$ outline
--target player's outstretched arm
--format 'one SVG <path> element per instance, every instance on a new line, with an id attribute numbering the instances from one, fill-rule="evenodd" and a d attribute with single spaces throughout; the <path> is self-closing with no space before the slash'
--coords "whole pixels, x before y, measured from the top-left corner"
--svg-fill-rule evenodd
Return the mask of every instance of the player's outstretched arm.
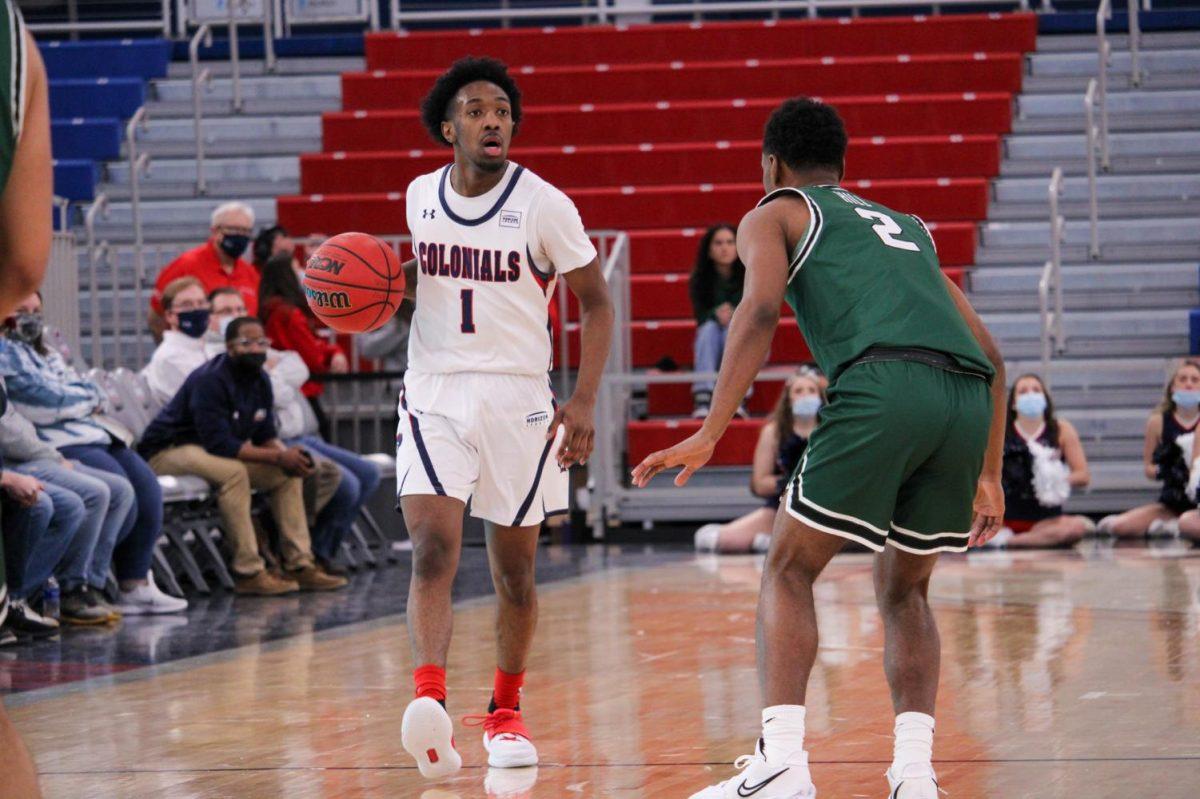
<path id="1" fill-rule="evenodd" d="M 1004 519 L 1004 498 L 1001 481 L 1005 427 L 1007 421 L 1005 364 L 998 346 L 983 322 L 959 288 L 949 277 L 945 277 L 945 283 L 959 312 L 995 369 L 991 392 L 993 406 L 987 447 L 974 504 L 974 517 L 969 539 L 969 546 L 982 546 L 999 531 Z"/>
<path id="2" fill-rule="evenodd" d="M 50 128 L 47 79 L 39 52 L 31 36 L 26 35 L 27 71 L 24 119 L 7 184 L 0 198 L 0 318 L 7 316 L 17 304 L 41 285 L 50 252 L 53 177 L 50 149 Z"/>
<path id="3" fill-rule="evenodd" d="M 802 227 L 808 225 L 807 210 L 797 203 L 776 201 L 751 211 L 743 219 L 737 232 L 737 250 L 746 268 L 744 293 L 730 324 L 724 353 L 708 416 L 698 432 L 674 447 L 650 454 L 633 470 L 632 481 L 639 487 L 645 487 L 656 474 L 668 468 L 683 467 L 675 482 L 678 487 L 686 484 L 691 475 L 710 459 L 714 449 L 766 360 L 777 327 L 786 286 L 789 263 L 786 228 L 789 223 Z"/>
<path id="4" fill-rule="evenodd" d="M 566 468 L 573 464 L 586 462 L 594 446 L 594 409 L 597 395 L 611 344 L 614 315 L 609 290 L 598 260 L 594 259 L 589 265 L 563 273 L 563 279 L 579 301 L 581 349 L 580 363 L 573 395 L 557 411 L 547 433 L 548 440 L 552 440 L 560 423 L 565 427 L 563 442 L 556 457 L 560 467 Z"/>

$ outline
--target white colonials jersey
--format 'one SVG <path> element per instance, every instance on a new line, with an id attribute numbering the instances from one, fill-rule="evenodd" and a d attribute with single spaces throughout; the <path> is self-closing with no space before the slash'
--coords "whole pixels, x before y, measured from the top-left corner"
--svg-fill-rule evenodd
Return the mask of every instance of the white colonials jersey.
<path id="1" fill-rule="evenodd" d="M 462 197 L 451 188 L 450 175 L 453 165 L 415 179 L 406 192 L 406 217 L 419 267 L 415 308 L 409 342 L 408 369 L 429 374 L 472 372 L 543 375 L 551 368 L 552 354 L 548 310 L 557 276 L 589 264 L 597 253 L 570 198 L 535 174 L 509 161 L 503 179 L 490 191 L 478 197 Z"/>

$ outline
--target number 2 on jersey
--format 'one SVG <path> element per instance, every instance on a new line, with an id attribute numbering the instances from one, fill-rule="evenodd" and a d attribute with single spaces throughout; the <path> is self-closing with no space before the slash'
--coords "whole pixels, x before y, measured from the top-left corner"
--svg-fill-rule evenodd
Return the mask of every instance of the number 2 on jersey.
<path id="1" fill-rule="evenodd" d="M 465 334 L 474 334 L 476 331 L 473 316 L 473 289 L 463 289 L 461 292 L 461 305 L 462 311 L 461 332 Z"/>
<path id="2" fill-rule="evenodd" d="M 896 238 L 896 234 L 902 234 L 903 230 L 890 216 L 877 211 L 856 207 L 855 211 L 865 219 L 878 221 L 879 223 L 872 226 L 873 231 L 877 234 L 884 244 L 890 247 L 907 251 L 918 252 L 920 247 L 915 243 Z"/>

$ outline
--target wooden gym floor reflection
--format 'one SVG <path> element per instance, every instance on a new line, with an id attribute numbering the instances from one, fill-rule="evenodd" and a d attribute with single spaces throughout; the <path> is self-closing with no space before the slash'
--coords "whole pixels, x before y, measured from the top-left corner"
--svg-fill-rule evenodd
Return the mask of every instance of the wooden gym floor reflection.
<path id="1" fill-rule="evenodd" d="M 21 703 L 9 709 L 37 758 L 47 797 L 290 797 L 422 797 L 679 797 L 732 773 L 731 761 L 752 747 L 758 720 L 753 624 L 759 574 L 754 559 L 701 559 L 645 570 L 615 569 L 543 588 L 540 627 L 523 706 L 543 757 L 537 773 L 488 773 L 476 731 L 455 724 L 466 767 L 455 779 L 434 786 L 423 781 L 399 746 L 399 720 L 410 695 L 410 658 L 402 618 L 353 627 L 92 683 L 51 699 Z M 935 755 L 944 789 L 951 799 L 1132 799 L 1193 799 L 1200 787 L 1200 558 L 1144 550 L 1083 554 L 1070 552 L 944 557 L 931 588 L 944 648 Z M 848 554 L 835 560 L 818 590 L 822 643 L 809 696 L 809 742 L 815 778 L 822 798 L 887 797 L 883 772 L 890 758 L 892 716 L 881 668 L 882 629 L 872 600 L 869 557 Z M 485 708 L 493 667 L 491 603 L 478 600 L 459 607 L 449 669 L 450 709 L 456 718 Z"/>

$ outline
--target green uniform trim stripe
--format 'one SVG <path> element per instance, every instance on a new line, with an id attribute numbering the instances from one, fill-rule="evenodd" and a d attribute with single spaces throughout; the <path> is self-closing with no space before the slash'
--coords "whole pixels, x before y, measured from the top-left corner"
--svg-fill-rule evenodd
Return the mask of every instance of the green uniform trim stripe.
<path id="1" fill-rule="evenodd" d="M 798 247 L 795 256 L 789 265 L 788 282 L 792 280 L 816 245 L 823 227 L 824 219 L 819 207 L 802 191 L 793 187 L 786 187 L 775 190 L 759 201 L 758 208 L 784 194 L 794 194 L 803 198 L 810 212 L 810 220 L 804 241 Z"/>
<path id="2" fill-rule="evenodd" d="M 892 524 L 888 542 L 903 550 L 916 554 L 928 554 L 945 551 L 952 552 L 961 552 L 967 549 L 969 538 L 969 532 L 958 533 L 948 532 L 933 534 L 923 534 Z"/>
<path id="3" fill-rule="evenodd" d="M 22 129 L 27 65 L 24 21 L 13 0 L 7 0 L 6 9 L 8 15 L 9 51 L 11 58 L 9 97 L 11 98 L 11 112 L 13 136 L 15 141 L 19 141 Z"/>

